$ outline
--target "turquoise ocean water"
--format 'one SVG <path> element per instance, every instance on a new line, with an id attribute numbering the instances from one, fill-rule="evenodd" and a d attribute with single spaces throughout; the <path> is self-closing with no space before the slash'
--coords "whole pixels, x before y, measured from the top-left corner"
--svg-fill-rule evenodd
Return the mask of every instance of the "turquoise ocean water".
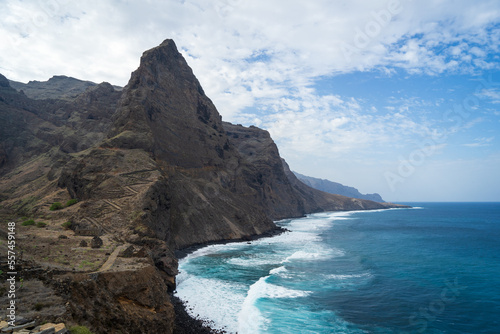
<path id="1" fill-rule="evenodd" d="M 500 203 L 407 203 L 415 207 L 410 209 L 313 214 L 301 219 L 284 220 L 277 223 L 291 231 L 275 237 L 262 239 L 249 243 L 235 243 L 205 247 L 180 260 L 180 274 L 178 278 L 177 296 L 188 303 L 192 314 L 211 321 L 212 326 L 233 333 L 491 333 L 500 333 Z"/>

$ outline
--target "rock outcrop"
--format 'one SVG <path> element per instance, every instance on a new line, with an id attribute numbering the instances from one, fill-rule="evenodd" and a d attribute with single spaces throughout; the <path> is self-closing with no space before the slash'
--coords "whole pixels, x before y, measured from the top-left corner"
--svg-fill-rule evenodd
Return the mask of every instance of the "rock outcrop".
<path id="1" fill-rule="evenodd" d="M 93 328 L 95 332 L 112 334 L 127 333 L 147 334 L 152 333 L 171 333 L 174 326 L 174 311 L 167 288 L 158 270 L 153 266 L 145 264 L 129 270 L 97 273 L 86 275 L 76 275 L 70 280 L 63 280 L 59 285 L 61 291 L 66 291 L 72 302 L 68 306 L 68 312 L 75 321 Z"/>

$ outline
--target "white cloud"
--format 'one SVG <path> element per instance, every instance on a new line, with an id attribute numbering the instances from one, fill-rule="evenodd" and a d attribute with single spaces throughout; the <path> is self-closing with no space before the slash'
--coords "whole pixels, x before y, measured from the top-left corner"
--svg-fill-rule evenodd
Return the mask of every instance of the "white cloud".
<path id="1" fill-rule="evenodd" d="M 338 157 L 348 153 L 368 153 L 375 149 L 379 150 L 383 147 L 388 150 L 413 141 L 415 137 L 424 138 L 433 131 L 424 123 L 416 123 L 411 117 L 397 111 L 393 111 L 385 114 L 374 113 L 371 106 L 367 106 L 352 98 L 344 100 L 337 96 L 330 95 L 318 97 L 311 91 L 307 91 L 293 97 L 286 97 L 276 101 L 272 109 L 280 112 L 268 113 L 263 117 L 263 126 L 270 131 L 273 138 L 278 144 L 283 154 L 287 155 L 300 153 L 317 156 L 327 155 L 331 157 Z"/>
<path id="2" fill-rule="evenodd" d="M 498 104 L 500 104 L 500 89 L 496 88 L 492 88 L 486 89 L 487 88 L 483 89 L 477 94 L 476 95 L 480 98 L 490 99 L 491 103 Z"/>
<path id="3" fill-rule="evenodd" d="M 473 143 L 471 143 L 463 144 L 463 146 L 474 148 L 481 147 L 490 146 L 495 137 L 483 137 L 479 138 L 476 138 Z"/>
<path id="4" fill-rule="evenodd" d="M 37 1 L 6 0 L 0 6 L 3 14 L 2 35 L 8 36 L 10 41 L 0 47 L 2 65 L 15 80 L 45 79 L 60 71 L 95 81 L 107 80 L 117 84 L 125 84 L 129 73 L 137 64 L 137 58 L 143 50 L 155 46 L 168 37 L 173 37 L 181 48 L 194 57 L 190 62 L 201 80 L 209 85 L 208 92 L 221 96 L 223 106 L 228 103 L 221 93 L 237 84 L 246 84 L 249 76 L 262 76 L 261 80 L 250 85 L 250 93 L 262 94 L 259 84 L 271 80 L 272 84 L 301 85 L 307 84 L 317 76 L 360 69 L 370 69 L 376 66 L 400 66 L 415 71 L 427 71 L 436 73 L 456 68 L 456 64 L 445 59 L 434 47 L 450 48 L 449 54 L 457 53 L 451 43 L 466 44 L 464 40 L 473 40 L 482 48 L 472 47 L 468 53 L 484 62 L 484 53 L 494 46 L 490 43 L 493 34 L 483 29 L 499 18 L 499 4 L 494 1 L 483 1 L 479 4 L 466 1 L 399 1 L 398 10 L 392 10 L 394 1 L 381 0 L 377 1 L 358 0 L 345 3 L 322 0 L 310 1 L 261 1 L 221 0 L 213 2 L 194 1 L 134 2 L 93 1 L 77 2 L 54 0 L 47 5 Z M 260 64 L 244 61 L 258 51 L 268 51 L 270 59 Z M 343 43 L 351 45 L 359 50 L 347 60 L 340 47 Z M 248 94 L 238 90 L 236 97 Z M 244 105 L 230 105 L 241 109 Z M 218 79 L 221 74 L 227 76 L 223 79 Z"/>

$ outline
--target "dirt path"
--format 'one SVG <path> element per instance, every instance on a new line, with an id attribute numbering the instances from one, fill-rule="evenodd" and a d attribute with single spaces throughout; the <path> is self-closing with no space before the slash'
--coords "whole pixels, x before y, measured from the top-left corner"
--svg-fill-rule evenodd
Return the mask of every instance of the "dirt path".
<path id="1" fill-rule="evenodd" d="M 125 248 L 125 245 L 123 245 L 116 247 L 116 248 L 112 253 L 107 260 L 101 267 L 98 271 L 99 272 L 105 271 L 111 268 L 119 254 L 121 250 Z"/>

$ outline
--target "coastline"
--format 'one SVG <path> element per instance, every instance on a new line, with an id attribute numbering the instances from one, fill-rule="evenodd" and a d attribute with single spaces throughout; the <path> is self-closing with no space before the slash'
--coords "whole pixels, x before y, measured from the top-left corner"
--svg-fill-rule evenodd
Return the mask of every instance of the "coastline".
<path id="1" fill-rule="evenodd" d="M 175 319 L 174 334 L 227 334 L 227 331 L 216 329 L 210 327 L 210 322 L 191 316 L 188 311 L 186 303 L 176 296 L 175 297 L 175 292 L 169 293 L 176 317 Z M 180 260 L 196 250 L 209 246 L 214 245 L 226 244 L 236 242 L 249 242 L 264 238 L 277 236 L 290 231 L 284 228 L 276 226 L 277 228 L 259 235 L 255 235 L 244 238 L 236 239 L 228 239 L 204 243 L 193 245 L 183 249 L 175 251 L 175 256 Z"/>
<path id="2" fill-rule="evenodd" d="M 197 244 L 178 250 L 174 252 L 178 260 L 180 260 L 199 249 L 209 246 L 214 245 L 218 245 L 231 243 L 244 242 L 249 242 L 264 238 L 277 236 L 281 234 L 290 231 L 286 229 L 278 226 L 272 230 L 266 232 L 262 234 L 249 236 L 244 238 L 234 239 L 225 239 L 221 240 Z"/>
<path id="3" fill-rule="evenodd" d="M 210 327 L 210 322 L 190 315 L 187 308 L 189 307 L 181 299 L 175 296 L 175 291 L 169 295 L 174 306 L 176 317 L 174 330 L 174 334 L 227 334 L 225 330 L 214 329 Z M 275 227 L 277 228 L 260 235 L 255 235 L 244 238 L 234 239 L 229 239 L 197 244 L 175 251 L 175 256 L 180 260 L 199 249 L 209 246 L 241 242 L 250 242 L 264 238 L 277 236 L 290 231 L 288 229 L 277 226 Z M 382 209 L 362 210 L 348 210 L 334 211 L 337 212 L 348 212 L 371 211 L 398 209 L 412 208 L 411 206 L 399 205 L 399 206 Z M 286 219 L 301 218 L 299 217 L 292 217 Z"/>
<path id="4" fill-rule="evenodd" d="M 209 322 L 199 319 L 193 317 L 188 313 L 186 304 L 172 293 L 170 295 L 171 301 L 174 307 L 174 311 L 176 316 L 174 326 L 173 334 L 225 334 L 228 332 L 211 328 Z"/>
<path id="5" fill-rule="evenodd" d="M 225 244 L 236 242 L 249 242 L 268 237 L 273 237 L 290 231 L 286 229 L 278 226 L 276 228 L 259 235 L 252 235 L 247 237 L 236 239 L 226 239 L 196 244 L 188 247 L 177 250 L 174 253 L 178 260 L 182 259 L 191 253 L 197 250 L 207 246 Z M 303 218 L 310 214 L 325 212 L 347 212 L 387 210 L 394 209 L 403 209 L 412 208 L 412 206 L 398 204 L 387 202 L 386 203 L 388 206 L 385 208 L 363 209 L 355 210 L 322 211 L 306 213 L 306 214 L 299 216 L 294 216 L 278 219 L 274 222 L 288 219 Z"/>

